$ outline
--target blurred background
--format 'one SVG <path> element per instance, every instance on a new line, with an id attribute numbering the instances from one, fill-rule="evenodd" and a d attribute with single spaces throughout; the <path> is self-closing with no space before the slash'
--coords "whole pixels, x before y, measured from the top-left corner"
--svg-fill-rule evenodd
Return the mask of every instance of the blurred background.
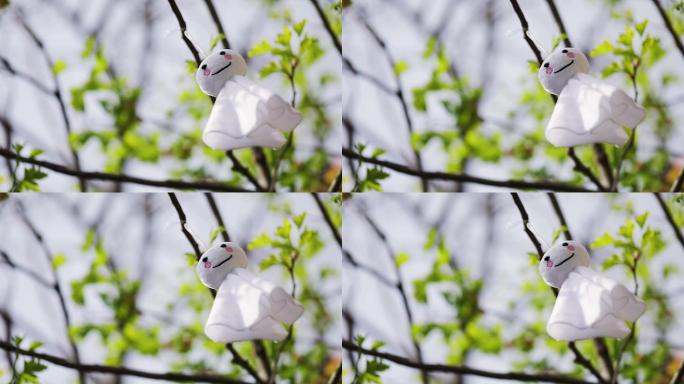
<path id="1" fill-rule="evenodd" d="M 188 374 L 220 374 L 250 382 L 256 382 L 244 368 L 234 362 L 232 354 L 224 345 L 211 342 L 202 331 L 212 303 L 212 296 L 195 275 L 196 255 L 182 232 L 178 215 L 167 194 L 62 194 L 14 195 L 0 201 L 0 305 L 2 340 L 23 336 L 22 348 L 28 349 L 32 342 L 44 343 L 37 351 L 75 361 L 70 339 L 76 345 L 81 363 L 120 366 L 151 372 L 179 371 Z M 225 238 L 209 203 L 212 198 L 231 240 L 246 250 L 253 271 L 290 292 L 296 281 L 296 299 L 305 306 L 305 313 L 295 324 L 290 342 L 234 343 L 233 347 L 264 381 L 326 383 L 340 364 L 340 325 L 341 294 L 340 251 L 321 206 L 325 208 L 331 224 L 336 228 L 340 225 L 339 205 L 328 195 L 240 195 L 177 194 L 177 199 L 187 217 L 188 228 L 198 240 L 201 251 Z M 41 383 L 77 382 L 76 371 L 45 362 L 47 370 L 36 373 Z M 136 377 L 87 374 L 87 383 L 135 383 L 160 382 Z M 13 374 L 4 351 L 0 351 L 0 382 L 9 382 Z M 21 370 L 28 359 L 21 357 L 15 368 Z M 69 315 L 69 325 L 65 325 L 64 309 Z M 61 294 L 52 286 L 56 281 L 59 285 Z"/>
<path id="2" fill-rule="evenodd" d="M 520 212 L 509 194 L 387 194 L 383 196 L 365 194 L 349 197 L 343 208 L 344 229 L 343 340 L 365 348 L 404 357 L 414 362 L 462 365 L 493 372 L 557 373 L 596 382 L 596 378 L 574 361 L 575 357 L 567 343 L 554 341 L 546 334 L 545 326 L 554 303 L 554 294 L 538 274 L 538 256 L 532 243 L 524 231 Z M 647 303 L 647 311 L 637 322 L 635 338 L 625 345 L 625 340 L 605 339 L 612 365 L 621 357 L 619 382 L 668 383 L 684 361 L 684 287 L 681 268 L 684 255 L 684 196 L 664 195 L 660 197 L 673 221 L 669 220 L 661 202 L 652 194 L 559 194 L 552 196 L 529 192 L 519 196 L 543 249 L 565 238 L 565 230 L 589 248 L 594 269 L 634 290 L 638 281 L 638 296 Z M 353 353 L 345 346 L 344 357 L 348 383 L 354 377 L 378 377 L 385 383 L 424 383 L 420 369 L 409 368 L 385 359 Z M 512 380 L 430 373 L 430 383 L 484 383 L 517 382 Z M 593 341 L 581 341 L 576 344 L 579 351 L 607 378 L 608 371 Z M 553 196 L 568 226 L 562 226 L 554 208 Z M 675 234 L 674 225 L 680 232 L 679 240 Z"/>
<path id="3" fill-rule="evenodd" d="M 537 83 L 537 59 L 524 39 L 521 24 L 509 1 L 484 0 L 478 1 L 358 0 L 345 11 L 343 44 L 345 54 L 344 147 L 368 158 L 374 157 L 416 169 L 469 174 L 497 180 L 514 179 L 560 181 L 572 185 L 594 186 L 581 174 L 573 171 L 574 164 L 566 149 L 552 147 L 542 135 L 554 105 L 552 99 Z M 677 144 L 683 140 L 684 98 L 681 73 L 684 66 L 684 48 L 677 48 L 653 0 L 590 0 L 562 1 L 518 0 L 531 34 L 543 57 L 557 44 L 564 45 L 566 39 L 589 56 L 594 75 L 634 96 L 632 77 L 626 74 L 638 59 L 639 65 L 635 76 L 639 103 L 646 108 L 646 120 L 638 126 L 635 149 L 603 145 L 612 172 L 605 172 L 595 149 L 590 146 L 577 147 L 577 157 L 608 187 L 609 175 L 614 175 L 622 158 L 619 181 L 614 187 L 619 190 L 668 191 L 684 165 L 684 155 Z M 418 191 L 427 189 L 420 178 L 397 171 L 345 159 L 344 190 Z M 658 0 L 680 40 L 684 40 L 684 8 L 679 0 Z M 428 190 L 502 190 L 498 187 L 471 183 L 432 181 L 427 184 Z M 554 4 L 568 35 L 562 36 L 549 4 Z"/>
<path id="4" fill-rule="evenodd" d="M 17 144 L 22 145 L 21 154 L 27 156 L 40 149 L 38 158 L 75 168 L 74 151 L 83 170 L 130 174 L 149 179 L 219 180 L 233 186 L 253 188 L 242 174 L 230 170 L 233 162 L 221 151 L 210 150 L 201 140 L 201 133 L 211 108 L 211 101 L 195 84 L 194 73 L 197 66 L 190 51 L 181 38 L 179 24 L 167 0 L 84 1 L 80 0 L 23 0 L 0 3 L 0 114 L 4 146 L 18 152 Z M 289 100 L 293 99 L 305 118 L 297 129 L 293 146 L 287 151 L 242 149 L 235 152 L 235 156 L 265 187 L 280 155 L 277 190 L 327 191 L 339 170 L 340 147 L 341 59 L 322 20 L 323 13 L 335 32 L 341 32 L 339 12 L 334 1 L 264 0 L 178 1 L 178 7 L 187 25 L 187 34 L 202 56 L 227 42 L 247 59 L 250 77 Z M 2 161 L 0 190 L 40 189 L 47 191 L 72 191 L 79 188 L 78 179 L 42 169 L 48 175 L 25 174 L 23 164 L 16 172 L 21 184 L 12 181 L 14 163 Z M 87 186 L 91 190 L 151 190 L 148 186 L 92 181 Z M 283 64 L 297 63 L 293 76 L 297 95 L 293 94 L 289 77 L 283 73 Z M 221 36 L 210 10 L 214 12 L 226 34 Z M 54 89 L 59 89 L 60 101 L 55 96 Z"/>

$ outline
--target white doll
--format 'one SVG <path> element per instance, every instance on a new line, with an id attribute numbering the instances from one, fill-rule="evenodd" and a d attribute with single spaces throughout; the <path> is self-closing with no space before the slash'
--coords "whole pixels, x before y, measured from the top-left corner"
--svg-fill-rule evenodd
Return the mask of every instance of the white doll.
<path id="1" fill-rule="evenodd" d="M 209 249 L 201 257 L 196 267 L 198 275 L 203 284 L 210 288 L 218 290 L 211 310 L 205 326 L 205 334 L 213 341 L 223 343 L 259 339 L 281 341 L 288 335 L 281 323 L 292 324 L 303 314 L 303 307 L 299 304 L 284 290 L 267 281 L 262 279 L 246 269 L 248 262 L 245 252 L 239 247 L 230 242 L 224 242 Z"/>
<path id="2" fill-rule="evenodd" d="M 572 341 L 606 336 L 618 338 L 627 336 L 630 331 L 624 321 L 633 322 L 645 312 L 645 303 L 631 293 L 625 286 L 590 269 L 590 257 L 586 249 L 576 241 L 566 241 L 549 249 L 540 261 L 539 268 L 541 276 L 547 284 L 560 290 L 547 325 L 547 332 L 556 340 Z"/>
<path id="3" fill-rule="evenodd" d="M 196 81 L 204 93 L 217 98 L 202 136 L 204 142 L 211 148 L 226 150 L 249 147 L 281 147 L 286 141 L 282 132 L 291 132 L 302 120 L 301 114 L 281 97 L 262 87 L 244 76 L 247 69 L 245 61 L 237 52 L 229 49 L 223 49 L 206 57 L 200 65 L 196 73 Z"/>
<path id="4" fill-rule="evenodd" d="M 590 68 L 586 56 L 577 49 L 571 48 L 564 48 L 549 55 L 540 67 L 538 75 L 543 88 L 550 93 L 559 96 L 545 133 L 547 140 L 557 147 L 565 147 L 594 143 L 623 144 L 629 139 L 623 127 L 635 128 L 644 118 L 644 109 L 633 101 L 625 92 L 588 74 Z"/>

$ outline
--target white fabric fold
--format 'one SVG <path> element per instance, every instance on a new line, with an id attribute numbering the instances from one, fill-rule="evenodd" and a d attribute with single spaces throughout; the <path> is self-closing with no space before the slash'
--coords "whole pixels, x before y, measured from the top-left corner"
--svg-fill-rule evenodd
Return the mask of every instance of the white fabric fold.
<path id="1" fill-rule="evenodd" d="M 225 343 L 258 339 L 265 339 L 277 341 L 281 341 L 288 335 L 282 323 L 291 324 L 303 314 L 303 307 L 281 288 L 261 278 L 244 268 L 237 268 L 229 272 L 219 288 L 208 318 L 205 325 L 205 333 L 212 341 Z"/>
<path id="2" fill-rule="evenodd" d="M 210 147 L 216 149 L 229 150 L 250 147 L 268 147 L 277 148 L 282 146 L 286 141 L 283 132 L 291 132 L 302 120 L 302 116 L 281 97 L 243 76 L 236 75 L 227 81 L 219 93 L 210 115 L 203 133 L 203 141 Z"/>
<path id="3" fill-rule="evenodd" d="M 550 317 L 547 324 L 547 332 L 556 340 L 572 341 L 606 336 L 620 338 L 627 336 L 630 331 L 624 321 L 634 321 L 645 312 L 645 303 L 633 294 L 623 285 L 596 272 L 584 266 L 579 266 L 568 275 L 561 287 Z"/>

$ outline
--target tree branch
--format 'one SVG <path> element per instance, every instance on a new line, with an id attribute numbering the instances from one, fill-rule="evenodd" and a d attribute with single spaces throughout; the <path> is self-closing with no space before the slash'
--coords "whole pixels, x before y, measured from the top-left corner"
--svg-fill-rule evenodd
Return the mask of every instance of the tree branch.
<path id="1" fill-rule="evenodd" d="M 186 226 L 187 224 L 187 218 L 174 192 L 169 192 L 168 195 L 170 199 L 172 204 L 176 211 L 181 225 L 181 229 L 186 238 L 190 244 L 196 256 L 196 260 L 199 260 L 202 254 L 198 244 L 194 237 L 188 230 Z"/>
<path id="2" fill-rule="evenodd" d="M 609 377 L 614 377 L 614 368 L 606 342 L 604 338 L 594 338 L 593 340 L 598 353 L 606 370 L 607 370 Z M 560 205 L 554 193 L 547 193 L 554 211 L 564 229 L 564 235 L 567 240 L 573 240 L 573 237 Z"/>
<path id="3" fill-rule="evenodd" d="M 673 230 L 677 239 L 684 249 L 684 234 L 682 234 L 682 231 L 677 224 L 671 211 L 667 204 L 659 193 L 654 193 L 654 196 L 658 202 L 664 213 L 666 218 Z"/>
<path id="4" fill-rule="evenodd" d="M 39 49 L 47 65 L 53 80 L 54 86 L 52 93 L 59 106 L 61 116 L 63 121 L 67 139 L 67 147 L 72 156 L 75 168 L 78 171 L 82 170 L 78 153 L 71 147 L 69 140 L 72 130 L 71 123 L 69 118 L 64 100 L 61 93 L 60 84 L 58 78 L 53 69 L 55 65 L 47 52 L 43 42 L 26 22 L 23 18 L 19 18 L 21 25 L 28 34 Z M 87 191 L 87 184 L 85 178 L 82 177 L 78 177 L 80 191 L 83 192 Z"/>
<path id="5" fill-rule="evenodd" d="M 190 182 L 170 179 L 164 180 L 158 180 L 148 179 L 122 174 L 115 174 L 99 172 L 80 171 L 68 168 L 62 165 L 46 161 L 24 157 L 4 148 L 0 148 L 0 155 L 6 158 L 18 160 L 22 162 L 43 167 L 62 174 L 88 179 L 130 183 L 172 189 L 194 189 L 224 192 L 251 192 L 241 188 L 228 185 L 224 183 L 203 181 Z"/>
<path id="6" fill-rule="evenodd" d="M 224 48 L 229 49 L 231 48 L 230 44 L 228 40 L 227 35 L 224 29 L 212 0 L 203 0 L 209 12 L 213 22 L 215 25 L 218 31 L 221 35 L 221 41 Z"/>
<path id="7" fill-rule="evenodd" d="M 363 210 L 362 215 L 373 231 L 386 248 L 386 253 L 390 260 L 390 262 L 394 267 L 397 278 L 397 282 L 394 286 L 401 298 L 405 314 L 410 328 L 411 330 L 414 324 L 414 319 L 403 282 L 401 271 L 396 261 L 396 257 L 394 251 L 388 242 L 385 234 L 373 220 L 367 214 L 365 210 Z M 410 334 L 410 339 L 413 345 L 418 363 L 423 365 L 423 355 L 421 346 L 411 332 Z M 427 384 L 431 381 L 427 371 L 421 368 L 421 373 L 422 383 Z"/>
<path id="8" fill-rule="evenodd" d="M 684 45 L 680 39 L 678 34 L 675 29 L 667 13 L 658 0 L 651 0 L 657 9 L 667 28 L 672 37 L 677 48 L 684 58 Z"/>
<path id="9" fill-rule="evenodd" d="M 510 380 L 515 380 L 525 382 L 542 382 L 559 383 L 582 384 L 594 384 L 590 382 L 566 376 L 551 374 L 531 374 L 515 372 L 494 372 L 473 368 L 466 366 L 461 366 L 438 364 L 418 363 L 404 357 L 388 353 L 366 349 L 355 344 L 347 340 L 343 340 L 342 344 L 344 348 L 361 354 L 376 357 L 393 362 L 400 365 L 412 368 L 421 369 L 432 372 L 437 372 L 477 376 L 497 379 Z"/>
<path id="10" fill-rule="evenodd" d="M 243 381 L 235 380 L 223 375 L 218 375 L 198 374 L 194 375 L 171 372 L 163 373 L 156 373 L 123 367 L 89 364 L 78 364 L 59 357 L 47 354 L 23 349 L 19 348 L 7 341 L 0 340 L 0 349 L 2 349 L 17 354 L 30 357 L 49 362 L 56 365 L 85 372 L 139 377 L 148 379 L 183 382 L 201 382 L 231 384 L 252 384 Z"/>
<path id="11" fill-rule="evenodd" d="M 24 223 L 28 228 L 40 246 L 46 258 L 48 263 L 51 267 L 53 283 L 51 288 L 55 293 L 59 302 L 65 324 L 65 334 L 72 352 L 75 364 L 80 364 L 81 360 L 79 350 L 70 334 L 71 322 L 70 315 L 67 306 L 65 297 L 55 268 L 52 268 L 53 262 L 53 255 L 46 243 L 42 235 L 29 219 L 23 206 L 18 202 L 19 211 L 19 215 Z M 81 370 L 78 370 L 79 382 L 85 384 L 86 382 L 85 372 Z"/>
<path id="12" fill-rule="evenodd" d="M 343 56 L 342 46 L 338 36 L 335 33 L 330 22 L 325 14 L 324 10 L 321 7 L 316 0 L 310 0 L 311 5 L 312 4 L 316 11 L 333 43 L 340 56 Z"/>
<path id="13" fill-rule="evenodd" d="M 357 153 L 347 148 L 343 148 L 342 151 L 345 157 L 388 168 L 400 173 L 415 176 L 421 176 L 433 180 L 439 180 L 457 182 L 468 182 L 478 184 L 507 188 L 520 189 L 539 189 L 556 191 L 575 192 L 594 192 L 585 188 L 567 184 L 552 182 L 539 182 L 516 180 L 493 180 L 461 173 L 462 174 L 428 171 L 419 171 L 400 164 L 374 158 L 370 158 Z"/>
<path id="14" fill-rule="evenodd" d="M 680 192 L 684 191 L 684 166 L 679 176 L 672 186 L 670 192 Z"/>
<path id="15" fill-rule="evenodd" d="M 231 242 L 230 237 L 225 224 L 219 210 L 215 200 L 212 193 L 204 193 L 205 197 L 216 220 L 218 224 L 221 228 L 221 232 L 222 237 L 225 242 Z"/>
<path id="16" fill-rule="evenodd" d="M 543 58 L 539 49 L 529 35 L 529 24 L 522 10 L 519 5 L 517 0 L 510 0 L 512 6 L 520 22 L 523 32 L 523 37 L 533 52 L 538 63 L 541 66 L 543 62 Z M 574 169 L 587 177 L 601 191 L 605 190 L 602 184 L 589 168 L 583 164 L 574 151 L 574 147 L 568 148 L 568 153 L 575 165 Z M 602 147 L 597 152 L 597 157 L 600 159 L 604 158 L 608 160 Z M 555 95 L 550 95 L 555 105 L 557 99 Z M 556 6 L 552 2 L 548 2 L 549 6 Z M 559 28 L 565 29 L 561 21 Z M 610 174 L 610 168 L 606 174 Z M 556 8 L 556 14 L 558 13 Z"/>
<path id="17" fill-rule="evenodd" d="M 201 60 L 198 51 L 190 39 L 186 35 L 187 25 L 175 1 L 176 0 L 168 0 L 170 6 L 178 22 L 181 32 L 181 37 L 192 54 L 197 66 L 199 67 Z M 254 185 L 257 190 L 261 191 L 263 189 L 256 179 L 247 168 L 243 165 L 241 163 L 233 153 L 231 149 L 225 153 L 233 163 L 232 169 L 245 177 Z M 211 14 L 214 5 L 209 0 L 205 0 Z M 213 21 L 216 23 L 217 29 L 221 30 L 222 26 L 216 14 L 217 19 Z M 261 151 L 254 149 L 255 156 L 264 155 Z M 213 104 L 215 101 L 215 97 L 208 96 Z M 267 178 L 269 173 L 268 168 L 264 170 L 264 172 Z M 227 38 L 224 44 L 228 43 Z"/>
<path id="18" fill-rule="evenodd" d="M 400 104 L 408 132 L 409 136 L 409 145 L 413 153 L 418 171 L 422 173 L 423 169 L 422 158 L 419 150 L 415 149 L 411 143 L 412 136 L 414 132 L 414 128 L 407 101 L 404 95 L 404 92 L 400 77 L 399 77 L 394 70 L 392 72 L 395 78 L 397 88 L 395 94 Z M 396 68 L 396 63 L 392 55 L 391 55 L 385 42 L 364 18 L 363 23 L 377 44 L 379 45 L 391 68 Z M 429 189 L 428 179 L 420 175 L 422 191 L 427 192 Z"/>
<path id="19" fill-rule="evenodd" d="M 323 217 L 325 221 L 333 235 L 340 248 L 342 248 L 342 239 L 338 229 L 333 222 L 331 217 L 324 204 L 316 193 L 311 193 L 311 194 Z"/>
<path id="20" fill-rule="evenodd" d="M 528 226 L 530 221 L 529 216 L 520 198 L 517 193 L 513 192 L 511 195 L 516 206 L 517 207 L 524 225 L 524 230 L 534 245 L 540 261 L 544 254 L 539 241 Z M 592 362 L 584 357 L 577 347 L 574 341 L 567 344 L 574 354 L 576 363 L 584 367 L 594 375 L 598 379 L 600 383 L 605 383 L 605 380 L 598 370 L 593 366 Z M 555 296 L 557 296 L 558 290 L 554 288 L 551 288 Z"/>

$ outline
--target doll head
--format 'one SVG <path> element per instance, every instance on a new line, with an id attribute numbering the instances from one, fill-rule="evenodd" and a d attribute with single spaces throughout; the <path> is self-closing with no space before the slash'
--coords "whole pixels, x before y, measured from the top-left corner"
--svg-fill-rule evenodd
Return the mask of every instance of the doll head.
<path id="1" fill-rule="evenodd" d="M 590 266 L 590 257 L 588 251 L 579 243 L 575 241 L 565 241 L 560 244 L 555 245 L 546 252 L 540 261 L 539 266 L 540 273 L 544 281 L 549 285 L 556 288 L 560 288 L 570 272 L 579 266 Z"/>
<path id="2" fill-rule="evenodd" d="M 236 268 L 246 268 L 248 263 L 246 254 L 241 248 L 230 242 L 225 242 L 209 248 L 201 257 L 197 264 L 196 269 L 198 275 L 203 284 L 210 288 L 218 289 L 221 284 L 229 273 Z"/>
<path id="3" fill-rule="evenodd" d="M 247 67 L 244 58 L 236 51 L 229 49 L 222 49 L 209 55 L 201 62 L 196 74 L 196 81 L 203 92 L 211 96 L 216 97 L 226 82 L 236 75 L 245 75 Z"/>
<path id="4" fill-rule="evenodd" d="M 554 52 L 547 57 L 542 64 L 538 72 L 538 76 L 544 89 L 551 94 L 558 95 L 572 76 L 578 73 L 588 73 L 590 68 L 589 63 L 586 57 L 580 50 L 573 48 L 563 48 Z"/>

